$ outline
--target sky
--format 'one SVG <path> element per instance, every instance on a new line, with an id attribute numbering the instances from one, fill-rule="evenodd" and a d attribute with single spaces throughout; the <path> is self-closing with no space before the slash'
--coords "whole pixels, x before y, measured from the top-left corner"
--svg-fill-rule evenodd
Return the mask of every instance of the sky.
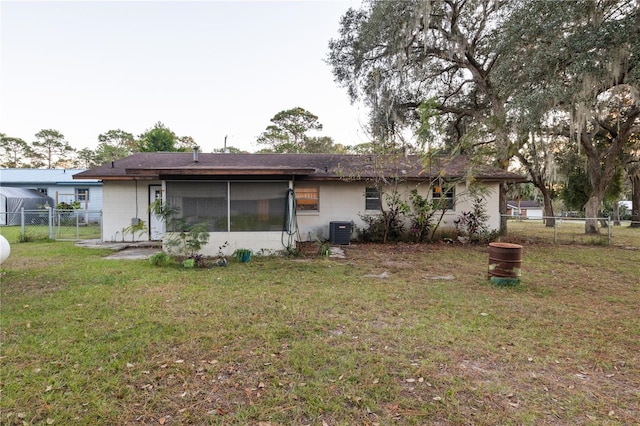
<path id="1" fill-rule="evenodd" d="M 362 2 L 349 0 L 295 1 L 66 1 L 4 1 L 0 2 L 0 132 L 32 143 L 35 133 L 43 129 L 56 129 L 76 149 L 97 147 L 98 135 L 112 129 L 121 129 L 137 136 L 161 122 L 180 136 L 191 136 L 205 153 L 222 147 L 227 136 L 227 145 L 251 152 L 261 149 L 255 142 L 276 113 L 299 106 L 318 116 L 324 130 L 312 135 L 332 137 L 337 144 L 350 145 L 366 142 L 366 108 L 351 103 L 346 90 L 335 83 L 330 66 L 326 62 L 329 40 L 338 37 L 339 21 L 349 7 L 358 8 Z"/>

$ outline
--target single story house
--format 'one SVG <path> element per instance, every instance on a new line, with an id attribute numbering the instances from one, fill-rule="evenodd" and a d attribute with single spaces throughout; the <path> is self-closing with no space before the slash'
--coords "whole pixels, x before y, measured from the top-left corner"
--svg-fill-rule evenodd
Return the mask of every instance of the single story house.
<path id="1" fill-rule="evenodd" d="M 78 200 L 81 210 L 100 211 L 102 207 L 102 182 L 97 179 L 78 181 L 73 181 L 73 175 L 84 171 L 84 169 L 0 169 L 0 186 L 5 187 L 22 188 L 34 190 L 51 198 L 55 206 L 62 202 L 69 204 Z"/>
<path id="2" fill-rule="evenodd" d="M 542 219 L 543 215 L 543 208 L 538 201 L 532 200 L 522 200 L 518 202 L 517 200 L 511 200 L 507 202 L 507 215 L 518 217 L 533 219 Z"/>
<path id="3" fill-rule="evenodd" d="M 416 189 L 425 197 L 445 198 L 448 208 L 444 220 L 449 227 L 462 211 L 471 211 L 472 205 L 468 190 L 471 181 L 483 184 L 490 229 L 498 229 L 500 224 L 498 187 L 502 182 L 521 182 L 525 179 L 517 174 L 485 166 L 470 169 L 470 161 L 464 156 L 440 158 L 427 164 L 418 156 L 382 157 L 370 155 L 304 154 L 259 154 L 197 153 L 160 152 L 136 154 L 74 175 L 74 179 L 100 179 L 103 184 L 103 241 L 119 241 L 130 226 L 143 220 L 147 225 L 147 233 L 138 235 L 138 239 L 161 240 L 165 233 L 165 223 L 151 212 L 150 206 L 156 199 L 179 209 L 183 219 L 190 223 L 207 223 L 210 234 L 209 244 L 201 250 L 202 254 L 214 256 L 226 241 L 225 253 L 231 253 L 238 248 L 270 252 L 294 246 L 296 242 L 330 238 L 331 223 L 349 222 L 354 227 L 365 227 L 364 215 L 379 214 L 381 206 L 387 205 L 385 195 L 394 185 L 401 196 L 407 198 L 411 190 Z"/>

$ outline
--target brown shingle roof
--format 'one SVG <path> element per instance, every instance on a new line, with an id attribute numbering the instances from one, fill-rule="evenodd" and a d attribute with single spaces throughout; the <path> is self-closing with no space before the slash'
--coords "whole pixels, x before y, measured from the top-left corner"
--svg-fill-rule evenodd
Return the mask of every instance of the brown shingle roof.
<path id="1" fill-rule="evenodd" d="M 74 179 L 124 180 L 139 179 L 220 179 L 232 177 L 278 177 L 285 178 L 294 177 L 298 180 L 365 180 L 381 176 L 390 177 L 400 177 L 411 180 L 428 180 L 436 176 L 455 178 L 466 176 L 470 168 L 470 161 L 466 156 L 448 157 L 441 157 L 428 163 L 417 156 L 395 157 L 382 158 L 370 155 L 306 154 L 243 154 L 199 153 L 197 163 L 192 153 L 160 152 L 156 153 L 138 153 L 74 175 Z M 471 174 L 476 180 L 489 181 L 503 180 L 514 181 L 524 181 L 521 175 L 486 166 L 473 166 Z"/>

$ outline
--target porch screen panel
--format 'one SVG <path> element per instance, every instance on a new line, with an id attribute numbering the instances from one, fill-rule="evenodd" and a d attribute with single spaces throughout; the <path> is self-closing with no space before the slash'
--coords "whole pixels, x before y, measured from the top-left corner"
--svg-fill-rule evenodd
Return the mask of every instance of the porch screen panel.
<path id="1" fill-rule="evenodd" d="M 227 201 L 227 182 L 167 182 L 167 203 L 171 206 L 180 209 L 178 216 L 184 219 L 188 225 L 199 223 L 207 223 L 210 232 L 226 232 L 228 228 Z"/>
<path id="2" fill-rule="evenodd" d="M 286 198 L 288 187 L 288 182 L 230 182 L 230 231 L 283 231 Z"/>

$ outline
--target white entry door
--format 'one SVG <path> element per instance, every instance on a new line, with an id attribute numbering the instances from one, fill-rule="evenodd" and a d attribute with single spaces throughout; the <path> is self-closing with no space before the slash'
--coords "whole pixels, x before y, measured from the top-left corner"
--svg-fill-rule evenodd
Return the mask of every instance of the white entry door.
<path id="1" fill-rule="evenodd" d="M 164 224 L 161 218 L 158 217 L 151 212 L 150 213 L 149 221 L 150 239 L 153 240 L 161 240 L 163 236 L 164 232 Z M 149 187 L 149 202 L 150 206 L 155 200 L 162 199 L 162 187 L 158 185 L 153 185 Z"/>

